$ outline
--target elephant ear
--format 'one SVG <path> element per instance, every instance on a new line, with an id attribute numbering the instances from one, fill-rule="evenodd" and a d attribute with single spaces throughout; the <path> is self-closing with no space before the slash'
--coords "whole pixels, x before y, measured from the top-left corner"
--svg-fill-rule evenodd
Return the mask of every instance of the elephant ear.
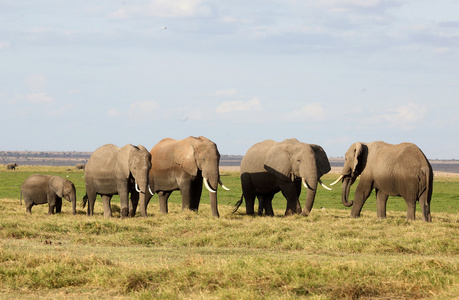
<path id="1" fill-rule="evenodd" d="M 319 178 L 328 173 L 331 169 L 330 164 L 328 160 L 328 158 L 325 152 L 321 146 L 317 145 L 311 144 L 311 147 L 315 155 L 316 165 L 317 170 L 318 174 L 318 178 Z"/>
<path id="2" fill-rule="evenodd" d="M 362 156 L 364 149 L 363 144 L 359 142 L 357 142 L 356 144 L 355 142 L 354 155 L 354 163 L 352 171 L 353 173 L 357 172 L 360 173 L 358 169 L 359 164 L 361 165 L 363 161 L 362 162 L 363 158 Z"/>
<path id="3" fill-rule="evenodd" d="M 131 153 L 134 151 L 138 150 L 138 148 L 134 146 L 129 144 L 124 146 L 120 148 L 116 159 L 117 168 L 118 176 L 122 178 L 129 178 L 130 174 L 130 170 L 129 165 L 130 161 L 134 156 L 131 157 Z"/>
<path id="4" fill-rule="evenodd" d="M 137 147 L 141 150 L 148 152 L 150 152 L 142 145 L 137 145 Z"/>
<path id="5" fill-rule="evenodd" d="M 279 178 L 283 178 L 285 180 L 290 180 L 291 176 L 292 167 L 290 158 L 290 154 L 285 147 L 281 146 L 274 146 L 267 152 L 264 163 L 264 168 L 269 172 L 275 175 Z"/>
<path id="6" fill-rule="evenodd" d="M 174 162 L 177 164 L 189 174 L 193 176 L 197 175 L 198 170 L 195 157 L 195 151 L 193 147 L 190 143 L 186 142 L 181 142 L 179 146 L 175 148 L 174 155 Z"/>
<path id="7" fill-rule="evenodd" d="M 64 180 L 61 178 L 57 176 L 53 176 L 50 181 L 50 187 L 59 198 L 62 198 L 63 196 L 63 184 Z"/>

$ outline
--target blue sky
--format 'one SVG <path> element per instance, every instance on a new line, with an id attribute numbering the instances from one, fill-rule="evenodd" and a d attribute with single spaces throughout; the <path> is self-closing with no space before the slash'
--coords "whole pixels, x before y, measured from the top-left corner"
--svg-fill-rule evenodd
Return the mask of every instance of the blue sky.
<path id="1" fill-rule="evenodd" d="M 92 151 L 104 144 L 143 144 L 148 150 L 165 137 L 181 139 L 191 135 L 208 137 L 217 144 L 221 154 L 244 154 L 251 145 L 265 139 L 281 140 L 294 137 L 304 142 L 322 145 L 329 156 L 342 156 L 353 142 L 381 140 L 391 143 L 414 142 L 430 157 L 442 159 L 459 158 L 459 30 L 459 1 L 352 0 L 297 1 L 283 0 L 208 1 L 204 0 L 152 1 L 0 1 L 0 111 L 3 119 L 0 129 L 0 150 L 35 150 Z"/>

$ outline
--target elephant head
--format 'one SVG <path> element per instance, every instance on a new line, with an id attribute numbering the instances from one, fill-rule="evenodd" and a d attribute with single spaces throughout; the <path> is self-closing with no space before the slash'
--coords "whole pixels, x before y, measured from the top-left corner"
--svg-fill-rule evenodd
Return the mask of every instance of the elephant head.
<path id="1" fill-rule="evenodd" d="M 121 156 L 118 162 L 123 173 L 123 177 L 128 178 L 132 177 L 134 181 L 136 191 L 139 193 L 140 211 L 142 216 L 146 217 L 146 202 L 145 193 L 149 188 L 148 184 L 149 180 L 148 179 L 149 173 L 151 166 L 151 156 L 145 147 L 141 145 L 136 146 L 128 145 L 123 147 L 120 154 Z"/>
<path id="2" fill-rule="evenodd" d="M 301 178 L 303 185 L 307 190 L 305 208 L 301 214 L 308 215 L 312 208 L 314 201 L 318 183 L 328 189 L 320 179 L 323 175 L 329 172 L 331 168 L 328 159 L 324 150 L 319 145 L 301 143 L 295 139 L 291 139 L 277 144 L 270 148 L 267 154 L 264 162 L 264 166 L 267 171 L 274 174 L 277 178 L 282 191 L 282 185 L 290 183 Z M 293 213 L 300 213 L 301 209 L 298 202 L 298 208 L 291 207 Z"/>
<path id="3" fill-rule="evenodd" d="M 176 149 L 174 156 L 175 163 L 179 165 L 189 174 L 193 176 L 197 176 L 200 170 L 203 180 L 205 186 L 209 192 L 210 203 L 212 212 L 214 216 L 219 216 L 217 205 L 217 189 L 219 182 L 224 189 L 228 189 L 221 183 L 219 172 L 219 168 L 220 154 L 215 143 L 205 137 L 199 136 L 201 137 L 190 137 L 182 141 L 182 145 Z"/>
<path id="4" fill-rule="evenodd" d="M 349 198 L 350 188 L 357 178 L 363 171 L 365 169 L 368 153 L 368 149 L 367 145 L 363 143 L 358 142 L 351 145 L 345 155 L 345 162 L 340 177 L 334 182 L 331 185 L 335 184 L 341 180 L 343 180 L 342 189 L 342 202 L 344 206 L 349 207 L 353 205 L 353 201 L 348 201 Z"/>
<path id="5" fill-rule="evenodd" d="M 54 176 L 50 181 L 50 187 L 59 198 L 64 198 L 68 201 L 72 203 L 72 212 L 74 216 L 76 213 L 76 190 L 74 185 L 71 181 L 67 180 L 64 179 L 58 176 Z"/>

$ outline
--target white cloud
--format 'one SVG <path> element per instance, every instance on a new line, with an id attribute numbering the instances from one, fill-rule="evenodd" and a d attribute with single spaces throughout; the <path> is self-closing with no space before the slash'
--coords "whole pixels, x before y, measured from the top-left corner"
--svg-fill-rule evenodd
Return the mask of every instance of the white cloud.
<path id="1" fill-rule="evenodd" d="M 25 96 L 25 100 L 30 103 L 35 104 L 46 104 L 51 103 L 55 100 L 52 97 L 48 96 L 43 92 L 39 92 L 41 93 L 34 93 L 28 94 Z"/>
<path id="2" fill-rule="evenodd" d="M 150 0 L 147 4 L 141 5 L 131 5 L 133 6 L 126 5 L 109 15 L 112 17 L 122 19 L 127 18 L 133 15 L 144 15 L 154 17 L 166 17 L 170 18 L 177 17 L 186 17 L 209 16 L 212 11 L 210 7 L 206 5 L 204 0 L 178 0 L 174 1 L 164 0 Z"/>
<path id="3" fill-rule="evenodd" d="M 129 119 L 134 120 L 141 120 L 146 119 L 150 117 L 153 117 L 152 114 L 159 106 L 157 102 L 155 101 L 138 101 L 130 104 L 128 111 L 128 115 Z"/>
<path id="4" fill-rule="evenodd" d="M 261 104 L 260 100 L 256 97 L 253 98 L 247 101 L 226 101 L 222 103 L 218 108 L 217 106 L 216 112 L 219 113 L 223 114 L 236 111 L 248 111 L 261 110 Z"/>
<path id="5" fill-rule="evenodd" d="M 386 121 L 389 126 L 408 130 L 413 128 L 415 123 L 417 123 L 422 120 L 428 111 L 426 106 L 423 106 L 412 103 L 407 104 L 399 107 L 395 109 L 395 111 L 391 114 L 386 114 L 382 115 L 382 119 Z"/>
<path id="6" fill-rule="evenodd" d="M 284 118 L 284 119 L 287 118 L 288 120 L 303 121 L 317 121 L 325 119 L 326 115 L 324 107 L 319 103 L 311 103 L 299 109 L 286 114 Z"/>

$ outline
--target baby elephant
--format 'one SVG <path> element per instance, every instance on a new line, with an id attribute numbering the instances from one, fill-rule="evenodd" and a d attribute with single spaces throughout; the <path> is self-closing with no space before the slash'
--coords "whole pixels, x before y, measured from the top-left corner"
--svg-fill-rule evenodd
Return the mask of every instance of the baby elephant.
<path id="1" fill-rule="evenodd" d="M 22 197 L 24 197 L 24 201 L 26 205 L 26 212 L 31 213 L 31 209 L 33 205 L 49 203 L 49 209 L 48 214 L 54 214 L 54 209 L 57 213 L 61 213 L 62 201 L 62 197 L 73 203 L 72 204 L 73 214 L 76 215 L 76 192 L 74 184 L 70 181 L 58 176 L 46 175 L 37 175 L 32 175 L 27 179 L 24 182 L 21 186 L 21 195 L 20 202 L 22 206 Z"/>

